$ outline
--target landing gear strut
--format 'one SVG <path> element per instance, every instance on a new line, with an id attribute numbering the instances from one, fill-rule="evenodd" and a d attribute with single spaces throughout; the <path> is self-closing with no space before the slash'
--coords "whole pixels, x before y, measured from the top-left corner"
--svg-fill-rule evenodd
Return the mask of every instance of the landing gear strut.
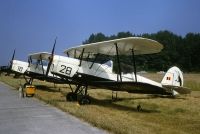
<path id="1" fill-rule="evenodd" d="M 66 100 L 69 101 L 78 101 L 79 104 L 82 105 L 90 104 L 91 102 L 91 100 L 88 94 L 87 93 L 88 86 L 77 85 L 76 89 L 73 93 L 73 89 L 72 92 L 68 93 L 66 96 Z"/>

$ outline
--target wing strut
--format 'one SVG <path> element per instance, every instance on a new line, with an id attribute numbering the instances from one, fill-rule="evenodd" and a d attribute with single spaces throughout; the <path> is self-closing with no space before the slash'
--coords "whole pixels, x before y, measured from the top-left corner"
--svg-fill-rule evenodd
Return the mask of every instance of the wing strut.
<path id="1" fill-rule="evenodd" d="M 30 64 L 32 63 L 32 59 L 31 55 L 28 59 L 28 64 L 29 62 L 28 67 L 30 67 Z"/>
<path id="2" fill-rule="evenodd" d="M 10 62 L 10 68 L 9 66 L 10 70 L 11 70 L 13 63 L 13 62 L 15 55 L 15 48 L 14 50 L 11 61 Z"/>
<path id="3" fill-rule="evenodd" d="M 44 76 L 44 70 L 42 58 L 41 54 L 40 53 L 40 57 L 42 68 L 43 74 Z"/>
<path id="4" fill-rule="evenodd" d="M 93 61 L 90 67 L 89 66 L 90 70 L 93 66 L 99 55 L 99 53 L 96 54 L 98 55 L 96 55 L 94 60 Z"/>
<path id="5" fill-rule="evenodd" d="M 76 48 L 74 51 L 74 58 L 76 58 Z"/>
<path id="6" fill-rule="evenodd" d="M 120 76 L 120 81 L 122 82 L 121 68 L 119 59 L 119 55 L 117 43 L 115 43 L 116 51 L 117 56 L 118 68 L 118 72 Z M 117 79 L 118 81 L 118 77 L 117 75 Z"/>
<path id="7" fill-rule="evenodd" d="M 80 56 L 80 61 L 79 66 L 81 66 L 82 61 L 85 48 L 84 47 Z"/>
<path id="8" fill-rule="evenodd" d="M 67 55 L 69 58 L 69 53 L 67 51 Z"/>
<path id="9" fill-rule="evenodd" d="M 135 81 L 137 82 L 136 67 L 135 58 L 134 51 L 135 50 L 131 49 L 132 55 L 133 64 L 135 77 Z"/>

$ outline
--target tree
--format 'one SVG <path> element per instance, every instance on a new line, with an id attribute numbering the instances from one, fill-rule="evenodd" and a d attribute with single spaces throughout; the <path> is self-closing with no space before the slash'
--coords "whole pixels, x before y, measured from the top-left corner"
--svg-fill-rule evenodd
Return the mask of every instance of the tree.
<path id="1" fill-rule="evenodd" d="M 157 54 L 147 55 L 142 55 L 136 56 L 136 62 L 138 71 L 139 70 L 154 71 L 158 71 L 162 70 L 165 71 L 172 66 L 176 65 L 185 71 L 193 71 L 200 72 L 200 35 L 198 32 L 197 34 L 193 33 L 189 33 L 184 37 L 179 36 L 169 31 L 165 30 L 166 31 L 160 31 L 156 33 L 152 34 L 144 33 L 146 34 L 138 35 L 133 34 L 130 32 L 120 32 L 115 35 L 107 36 L 106 37 L 103 33 L 91 34 L 88 40 L 84 41 L 83 44 L 115 39 L 129 37 L 134 36 L 147 38 L 155 40 L 163 44 L 164 48 L 161 52 Z M 131 56 L 120 56 L 120 60 L 123 72 L 133 72 Z M 114 60 L 114 64 L 115 71 L 116 71 L 117 65 Z M 113 61 L 115 57 L 110 57 Z M 103 60 L 102 57 L 101 60 Z"/>

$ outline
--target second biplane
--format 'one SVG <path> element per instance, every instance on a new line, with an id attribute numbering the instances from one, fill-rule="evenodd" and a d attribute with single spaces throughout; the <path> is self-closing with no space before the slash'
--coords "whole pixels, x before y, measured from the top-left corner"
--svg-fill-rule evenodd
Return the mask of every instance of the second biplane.
<path id="1" fill-rule="evenodd" d="M 19 60 L 15 60 L 14 57 L 14 53 L 11 61 L 10 70 L 11 70 L 16 73 L 23 75 L 26 81 L 26 83 L 24 84 L 24 88 L 27 85 L 31 85 L 34 79 L 43 80 L 50 82 L 57 83 L 62 83 L 66 82 L 65 78 L 64 80 L 58 76 L 54 75 L 49 71 L 52 60 L 52 58 L 54 55 L 55 48 L 56 42 L 56 38 L 54 43 L 53 48 L 51 53 L 47 52 L 41 52 L 30 54 L 28 56 L 28 62 L 21 61 Z M 14 52 L 15 54 L 15 51 Z"/>

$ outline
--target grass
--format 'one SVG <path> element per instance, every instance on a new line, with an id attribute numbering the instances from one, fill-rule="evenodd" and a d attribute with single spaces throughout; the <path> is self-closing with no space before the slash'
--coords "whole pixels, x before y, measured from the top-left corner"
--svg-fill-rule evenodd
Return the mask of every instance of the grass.
<path id="1" fill-rule="evenodd" d="M 95 126 L 106 130 L 110 133 L 121 134 L 147 133 L 160 134 L 166 134 L 170 133 L 177 134 L 185 134 L 189 133 L 194 134 L 199 134 L 200 132 L 200 74 L 185 74 L 185 85 L 193 90 L 191 94 L 178 97 L 179 98 L 170 98 L 162 96 L 143 95 L 135 94 L 131 94 L 124 92 L 118 92 L 118 101 L 111 101 L 111 94 L 112 92 L 108 90 L 98 89 L 89 90 L 89 93 L 92 98 L 92 104 L 90 105 L 81 106 L 74 102 L 65 102 L 65 95 L 70 92 L 70 88 L 66 85 L 56 85 L 55 89 L 54 84 L 46 82 L 34 81 L 34 83 L 37 87 L 36 97 L 44 101 L 49 104 L 53 105 L 85 121 L 86 121 Z M 14 79 L 8 76 L 1 76 L 0 80 L 12 86 L 17 88 L 19 84 L 25 81 L 22 79 Z M 157 81 L 161 80 L 162 75 L 158 74 L 144 74 L 148 77 Z M 142 107 L 142 111 L 138 113 L 136 108 L 139 103 Z"/>
<path id="2" fill-rule="evenodd" d="M 189 88 L 193 90 L 194 91 L 200 91 L 200 74 L 184 74 L 184 86 Z M 141 74 L 146 77 L 154 80 L 158 82 L 162 82 L 161 81 L 164 76 L 164 74 L 148 73 L 146 74 Z"/>

